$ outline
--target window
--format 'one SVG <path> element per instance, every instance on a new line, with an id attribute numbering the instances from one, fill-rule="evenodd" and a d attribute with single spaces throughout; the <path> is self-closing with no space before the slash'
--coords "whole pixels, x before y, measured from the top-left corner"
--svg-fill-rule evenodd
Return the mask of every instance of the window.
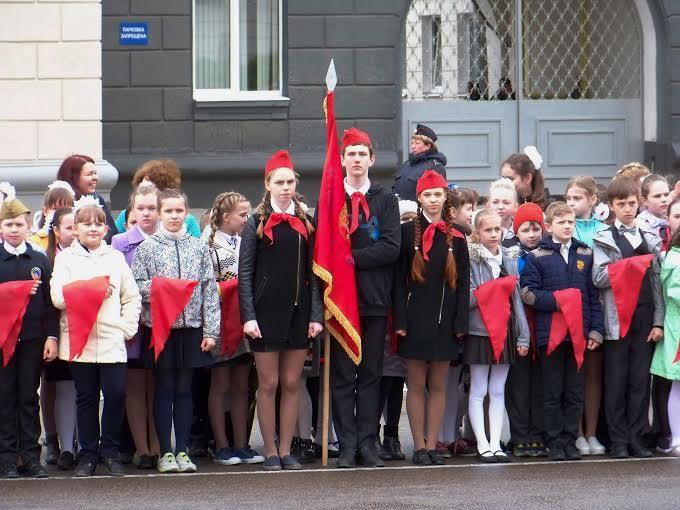
<path id="1" fill-rule="evenodd" d="M 199 101 L 242 101 L 282 99 L 281 40 L 281 0 L 194 0 L 193 11 L 194 34 L 193 65 L 194 100 Z"/>

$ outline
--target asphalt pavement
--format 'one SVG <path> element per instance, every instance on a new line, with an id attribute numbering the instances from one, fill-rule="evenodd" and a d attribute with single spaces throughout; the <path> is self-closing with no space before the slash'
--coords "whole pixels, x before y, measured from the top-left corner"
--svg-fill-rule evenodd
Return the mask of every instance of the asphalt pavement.
<path id="1" fill-rule="evenodd" d="M 154 472 L 140 472 L 130 466 L 128 476 L 117 478 L 99 476 L 86 479 L 74 479 L 50 468 L 51 478 L 43 480 L 0 480 L 0 509 L 129 509 L 134 510 L 161 509 L 267 509 L 294 510 L 322 508 L 328 510 L 486 509 L 517 508 L 524 510 L 563 508 L 572 510 L 589 509 L 603 510 L 626 509 L 644 510 L 680 508 L 680 459 L 657 457 L 651 459 L 614 461 L 603 457 L 577 462 L 524 461 L 506 465 L 479 465 L 470 457 L 454 459 L 444 466 L 413 467 L 410 462 L 388 463 L 387 468 L 341 470 L 333 468 L 322 469 L 317 464 L 301 472 L 262 473 L 259 466 L 223 467 L 200 461 L 198 473 L 162 475 Z"/>

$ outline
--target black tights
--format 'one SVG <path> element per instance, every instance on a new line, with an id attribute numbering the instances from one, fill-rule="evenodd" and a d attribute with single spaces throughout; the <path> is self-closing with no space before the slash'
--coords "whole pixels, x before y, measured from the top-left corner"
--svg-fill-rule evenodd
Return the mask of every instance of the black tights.
<path id="1" fill-rule="evenodd" d="M 381 380 L 379 413 L 382 414 L 384 409 L 385 424 L 383 431 L 385 436 L 398 438 L 399 424 L 402 409 L 403 395 L 403 390 L 405 381 L 405 377 L 383 376 Z M 379 435 L 379 428 L 380 414 L 378 417 L 378 437 Z"/>
<path id="2" fill-rule="evenodd" d="M 154 402 L 155 424 L 161 450 L 161 455 L 172 451 L 171 446 L 171 431 L 174 420 L 176 447 L 175 453 L 186 452 L 192 419 L 192 379 L 193 369 L 189 368 L 174 369 L 158 368 L 154 371 L 155 379 L 155 397 Z"/>

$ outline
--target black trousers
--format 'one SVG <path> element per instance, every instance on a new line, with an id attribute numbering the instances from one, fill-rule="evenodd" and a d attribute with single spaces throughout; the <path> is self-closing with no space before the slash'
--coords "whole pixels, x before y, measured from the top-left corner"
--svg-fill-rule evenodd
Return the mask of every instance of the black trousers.
<path id="1" fill-rule="evenodd" d="M 543 421 L 546 446 L 550 448 L 563 448 L 569 444 L 573 445 L 578 436 L 578 430 L 582 412 L 583 372 L 578 370 L 574 356 L 573 344 L 569 342 L 562 342 L 548 357 L 547 353 L 547 346 L 539 348 L 539 357 L 542 374 L 543 388 Z"/>
<path id="2" fill-rule="evenodd" d="M 532 360 L 532 350 L 525 357 L 517 356 L 514 363 L 510 368 L 506 386 L 505 404 L 509 419 L 511 438 L 514 445 L 543 441 L 543 401 L 541 364 L 538 359 Z"/>
<path id="3" fill-rule="evenodd" d="M 70 366 L 76 389 L 78 438 L 81 449 L 81 456 L 87 460 L 96 462 L 100 455 L 105 458 L 118 458 L 121 431 L 125 410 L 126 384 L 127 367 L 126 363 L 95 363 L 73 362 Z M 104 398 L 100 430 L 99 410 L 100 390 Z"/>
<path id="4" fill-rule="evenodd" d="M 613 445 L 642 445 L 642 437 L 649 423 L 648 415 L 650 396 L 650 367 L 653 354 L 654 344 L 646 341 L 651 329 L 653 310 L 651 305 L 637 307 L 628 334 L 624 338 L 617 340 L 604 340 L 604 404 L 610 439 Z"/>
<path id="5" fill-rule="evenodd" d="M 384 353 L 384 346 L 386 330 L 386 317 L 361 317 L 362 345 L 362 361 L 357 367 L 336 340 L 331 341 L 331 360 L 330 369 L 332 412 L 334 425 L 341 449 L 355 449 L 362 446 L 374 446 L 379 414 L 380 386 Z"/>
<path id="6" fill-rule="evenodd" d="M 42 366 L 42 357 L 44 346 L 44 340 L 35 339 L 19 341 L 12 357 L 6 367 L 2 367 L 3 357 L 0 351 L 0 464 L 15 464 L 18 456 L 26 463 L 39 460 L 41 449 L 38 443 L 41 431 L 38 390 Z"/>

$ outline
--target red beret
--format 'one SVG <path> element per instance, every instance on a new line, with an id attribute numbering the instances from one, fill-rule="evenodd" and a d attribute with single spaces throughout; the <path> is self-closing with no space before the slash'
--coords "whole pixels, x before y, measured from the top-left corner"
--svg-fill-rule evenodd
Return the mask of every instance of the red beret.
<path id="1" fill-rule="evenodd" d="M 270 173 L 275 170 L 279 168 L 288 168 L 294 171 L 294 166 L 288 151 L 284 150 L 279 150 L 273 154 L 269 160 L 266 164 L 265 169 L 265 177 Z"/>
<path id="2" fill-rule="evenodd" d="M 349 129 L 344 131 L 342 142 L 342 152 L 344 152 L 345 148 L 349 146 L 356 145 L 365 145 L 369 147 L 372 147 L 371 141 L 369 135 L 363 131 L 353 127 Z"/>
<path id="3" fill-rule="evenodd" d="M 519 227 L 525 222 L 530 221 L 534 221 L 540 224 L 541 228 L 545 229 L 543 221 L 543 210 L 535 203 L 528 202 L 519 206 L 516 211 L 514 216 L 513 227 L 515 234 L 517 234 Z"/>
<path id="4" fill-rule="evenodd" d="M 416 194 L 418 195 L 425 190 L 430 189 L 441 188 L 448 189 L 448 185 L 446 179 L 438 173 L 433 170 L 426 170 L 422 175 L 417 182 L 416 190 Z"/>

